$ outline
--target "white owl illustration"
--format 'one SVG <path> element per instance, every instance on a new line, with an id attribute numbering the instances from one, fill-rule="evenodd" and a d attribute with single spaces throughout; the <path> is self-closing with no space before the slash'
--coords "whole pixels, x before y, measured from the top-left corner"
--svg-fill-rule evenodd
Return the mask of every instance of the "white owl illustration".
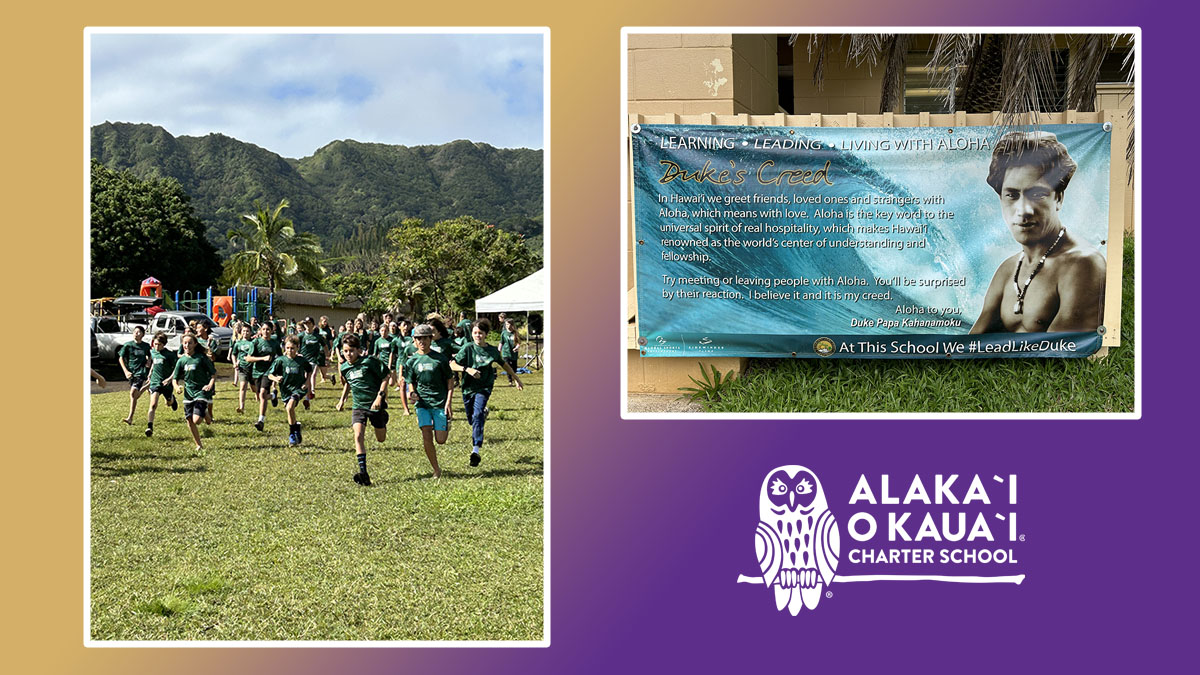
<path id="1" fill-rule="evenodd" d="M 775 468 L 769 472 L 762 485 L 759 502 L 760 521 L 756 531 L 755 547 L 765 586 L 772 590 L 778 611 L 786 608 L 794 617 L 802 608 L 815 609 L 826 587 L 832 582 L 836 571 L 840 547 L 840 535 L 835 518 L 829 510 L 820 482 L 809 469 L 796 465 L 788 465 Z"/>

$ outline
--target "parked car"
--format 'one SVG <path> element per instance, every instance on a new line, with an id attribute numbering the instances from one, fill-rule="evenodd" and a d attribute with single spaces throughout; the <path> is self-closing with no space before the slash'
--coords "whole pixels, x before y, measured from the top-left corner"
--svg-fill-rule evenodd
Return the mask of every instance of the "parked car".
<path id="1" fill-rule="evenodd" d="M 215 360 L 227 360 L 232 340 L 232 329 L 220 326 L 208 316 L 200 312 L 180 311 L 168 311 L 159 312 L 151 318 L 146 330 L 147 334 L 147 339 L 151 339 L 155 333 L 161 331 L 167 334 L 168 338 L 167 346 L 172 349 L 178 350 L 180 346 L 180 338 L 187 329 L 190 322 L 194 320 L 207 325 L 216 343 L 213 347 L 213 353 Z"/>

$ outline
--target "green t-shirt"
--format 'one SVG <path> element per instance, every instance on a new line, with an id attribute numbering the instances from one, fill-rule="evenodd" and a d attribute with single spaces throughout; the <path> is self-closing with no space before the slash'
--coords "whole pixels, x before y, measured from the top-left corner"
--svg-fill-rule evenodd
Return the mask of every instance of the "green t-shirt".
<path id="1" fill-rule="evenodd" d="M 325 340 L 326 347 L 332 346 L 335 335 L 332 327 L 328 326 L 322 327 L 318 326 L 317 331 Z"/>
<path id="2" fill-rule="evenodd" d="M 266 356 L 276 356 L 273 340 L 259 337 L 253 340 L 253 353 L 249 355 L 257 357 Z M 252 368 L 252 377 L 259 378 L 267 374 L 271 364 L 271 360 L 253 361 Z"/>
<path id="3" fill-rule="evenodd" d="M 445 405 L 453 375 L 448 358 L 443 354 L 432 351 L 428 354 L 415 354 L 408 359 L 405 365 L 405 379 L 417 393 L 418 397 L 416 408 L 436 409 Z"/>
<path id="4" fill-rule="evenodd" d="M 379 337 L 375 342 L 372 353 L 382 362 L 386 365 L 391 363 L 392 354 L 395 348 L 392 338 Z"/>
<path id="5" fill-rule="evenodd" d="M 463 328 L 465 336 L 470 337 L 471 335 L 473 322 L 468 319 L 464 319 L 455 326 Z"/>
<path id="6" fill-rule="evenodd" d="M 343 331 L 339 331 L 332 346 L 333 353 L 337 355 L 340 361 L 341 356 L 340 356 L 343 338 L 351 333 Z"/>
<path id="7" fill-rule="evenodd" d="M 324 352 L 326 343 L 323 337 L 317 332 L 312 333 L 304 332 L 299 335 L 300 343 L 299 350 L 299 354 L 311 363 L 318 363 L 321 357 Z"/>
<path id="8" fill-rule="evenodd" d="M 516 357 L 515 348 L 515 335 L 506 329 L 501 331 L 501 335 L 500 352 L 503 359 L 511 359 Z"/>
<path id="9" fill-rule="evenodd" d="M 417 353 L 417 347 L 415 342 L 412 338 L 408 338 L 408 342 L 403 345 L 397 352 L 397 362 L 399 365 L 401 373 L 401 378 L 407 381 L 407 372 L 406 368 L 408 359 Z"/>
<path id="10" fill-rule="evenodd" d="M 157 388 L 161 386 L 163 382 L 171 377 L 174 371 L 178 355 L 174 350 L 165 347 L 160 351 L 152 349 L 150 354 L 152 361 L 149 384 L 151 388 Z"/>
<path id="11" fill-rule="evenodd" d="M 495 364 L 500 362 L 502 358 L 497 348 L 491 345 L 480 346 L 472 342 L 461 349 L 455 358 L 457 364 L 466 368 L 474 368 L 480 371 L 479 377 L 474 377 L 467 373 L 463 373 L 463 388 L 464 394 L 470 394 L 491 393 L 496 377 Z"/>
<path id="12" fill-rule="evenodd" d="M 354 409 L 370 410 L 389 371 L 386 365 L 373 356 L 361 356 L 355 363 L 343 362 L 339 368 L 344 381 L 349 385 Z"/>
<path id="13" fill-rule="evenodd" d="M 242 362 L 243 357 L 254 355 L 254 339 L 249 340 L 239 340 L 234 343 L 232 350 L 233 355 L 239 368 L 244 371 L 249 370 L 253 364 L 250 362 Z"/>
<path id="14" fill-rule="evenodd" d="M 306 394 L 308 375 L 313 367 L 310 361 L 299 355 L 294 359 L 285 355 L 277 358 L 273 361 L 268 374 L 275 376 L 282 376 L 282 380 L 278 383 L 280 395 L 285 398 L 298 394 Z"/>
<path id="15" fill-rule="evenodd" d="M 206 392 L 201 389 L 210 382 L 215 374 L 215 368 L 211 360 L 205 354 L 197 353 L 195 355 L 179 354 L 173 375 L 176 381 L 184 384 L 184 395 L 185 401 L 190 401 L 211 398 L 211 392 Z"/>
<path id="16" fill-rule="evenodd" d="M 126 366 L 133 377 L 144 377 L 147 373 L 148 368 L 147 364 L 147 360 L 152 350 L 150 344 L 145 341 L 137 342 L 132 340 L 122 345 L 119 351 L 120 358 L 124 360 Z"/>
<path id="17" fill-rule="evenodd" d="M 431 351 L 437 353 L 441 353 L 449 359 L 458 352 L 455 346 L 453 337 L 445 337 L 445 338 L 433 340 L 431 344 Z"/>

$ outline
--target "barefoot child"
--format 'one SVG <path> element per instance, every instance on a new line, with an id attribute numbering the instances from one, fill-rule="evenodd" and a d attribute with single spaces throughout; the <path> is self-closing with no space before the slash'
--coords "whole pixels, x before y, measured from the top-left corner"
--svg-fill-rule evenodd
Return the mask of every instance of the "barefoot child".
<path id="1" fill-rule="evenodd" d="M 161 331 L 156 333 L 152 341 L 152 348 L 151 355 L 152 365 L 150 369 L 148 390 L 151 395 L 145 434 L 148 438 L 152 436 L 156 410 L 160 397 L 165 396 L 168 403 L 172 410 L 177 410 L 177 405 L 172 386 L 168 383 L 173 375 L 178 356 L 176 352 L 166 347 L 168 340 L 167 335 Z"/>
<path id="2" fill-rule="evenodd" d="M 366 465 L 365 426 L 369 422 L 374 429 L 377 441 L 381 443 L 386 440 L 386 427 L 389 418 L 386 407 L 387 367 L 377 359 L 363 354 L 358 336 L 350 333 L 342 341 L 342 363 L 340 370 L 343 382 L 342 395 L 335 409 L 343 411 L 347 396 L 352 394 L 352 413 L 351 422 L 359 471 L 352 476 L 355 482 L 364 486 L 371 485 Z"/>
<path id="3" fill-rule="evenodd" d="M 433 470 L 433 478 L 440 478 L 441 473 L 434 444 L 445 444 L 449 433 L 449 424 L 451 416 L 451 404 L 454 386 L 454 376 L 448 359 L 444 354 L 431 350 L 435 329 L 427 323 L 417 326 L 413 333 L 417 351 L 405 364 L 405 379 L 409 386 L 409 400 L 416 405 L 418 425 L 421 431 L 424 449 Z"/>
<path id="4" fill-rule="evenodd" d="M 142 326 L 136 326 L 133 332 L 133 340 L 124 344 L 120 349 L 118 361 L 130 385 L 130 403 L 128 416 L 123 420 L 125 424 L 130 425 L 136 410 L 137 402 L 146 387 L 150 361 L 150 345 L 142 341 L 146 330 Z"/>
<path id="5" fill-rule="evenodd" d="M 284 354 L 273 361 L 267 377 L 277 385 L 284 402 L 289 426 L 289 445 L 296 446 L 302 442 L 301 427 L 297 420 L 296 411 L 297 402 L 303 400 L 307 409 L 308 390 L 314 369 L 313 365 L 299 353 L 301 338 L 296 335 L 290 335 L 285 338 L 283 350 Z"/>
<path id="6" fill-rule="evenodd" d="M 455 357 L 455 361 L 463 370 L 464 375 L 463 388 L 463 402 L 467 420 L 472 428 L 473 449 L 470 458 L 470 466 L 478 466 L 481 460 L 480 452 L 483 444 L 483 431 L 488 412 L 487 403 L 492 391 L 495 379 L 495 365 L 501 365 L 509 375 L 510 379 L 515 379 L 517 390 L 523 390 L 523 385 L 516 373 L 502 358 L 498 349 L 486 342 L 491 323 L 486 319 L 481 319 L 472 326 L 472 342 L 461 349 Z"/>
<path id="7" fill-rule="evenodd" d="M 198 452 L 203 450 L 198 426 L 205 417 L 208 401 L 207 395 L 215 387 L 216 370 L 212 362 L 203 348 L 199 346 L 196 337 L 191 334 L 185 334 L 182 339 L 182 352 L 179 356 L 171 379 L 178 395 L 181 391 L 184 397 L 184 410 L 187 423 Z"/>

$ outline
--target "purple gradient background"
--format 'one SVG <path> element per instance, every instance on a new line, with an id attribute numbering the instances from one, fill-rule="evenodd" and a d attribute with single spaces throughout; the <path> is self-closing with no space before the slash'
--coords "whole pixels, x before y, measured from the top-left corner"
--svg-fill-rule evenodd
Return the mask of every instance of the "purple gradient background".
<path id="1" fill-rule="evenodd" d="M 68 498 L 48 518 L 61 555 L 31 558 L 18 603 L 28 610 L 10 635 L 31 670 L 63 672 L 285 673 L 429 671 L 465 673 L 730 671 L 777 664 L 791 671 L 1150 671 L 1194 668 L 1184 638 L 1194 639 L 1196 504 L 1190 497 L 1197 461 L 1189 423 L 1196 413 L 1195 368 L 1189 347 L 1194 308 L 1196 233 L 1190 222 L 1193 74 L 1188 22 L 1166 5 L 1119 2 L 1008 2 L 982 8 L 966 2 L 724 3 L 704 0 L 686 7 L 626 2 L 599 6 L 459 4 L 449 11 L 385 5 L 367 15 L 297 3 L 287 17 L 238 5 L 246 24 L 402 24 L 549 25 L 552 30 L 552 364 L 551 645 L 548 649 L 116 650 L 82 648 L 81 500 Z M 619 140 L 619 28 L 623 25 L 843 25 L 866 21 L 873 25 L 1139 25 L 1144 27 L 1142 133 L 1145 234 L 1137 242 L 1143 253 L 1143 419 L 1136 421 L 622 421 L 619 417 L 620 261 Z M 759 485 L 767 470 L 787 462 L 807 465 L 826 483 L 852 484 L 859 472 L 1020 474 L 1023 585 L 974 587 L 931 583 L 837 584 L 833 598 L 796 618 L 776 611 L 762 588 L 734 584 L 737 574 L 754 568 L 753 539 Z M 36 53 L 62 48 L 63 60 L 43 81 L 18 86 L 61 88 L 65 112 L 50 106 L 47 132 L 61 138 L 29 168 L 63 177 L 60 198 L 46 215 L 77 223 L 79 70 L 82 25 L 125 25 L 158 17 L 133 9 L 85 19 L 44 20 L 37 25 L 54 37 Z M 64 451 L 64 458 L 41 456 L 59 476 L 78 476 L 78 455 Z M 43 493 L 7 495 L 27 507 L 45 502 Z M 44 542 L 47 521 L 17 531 Z"/>

